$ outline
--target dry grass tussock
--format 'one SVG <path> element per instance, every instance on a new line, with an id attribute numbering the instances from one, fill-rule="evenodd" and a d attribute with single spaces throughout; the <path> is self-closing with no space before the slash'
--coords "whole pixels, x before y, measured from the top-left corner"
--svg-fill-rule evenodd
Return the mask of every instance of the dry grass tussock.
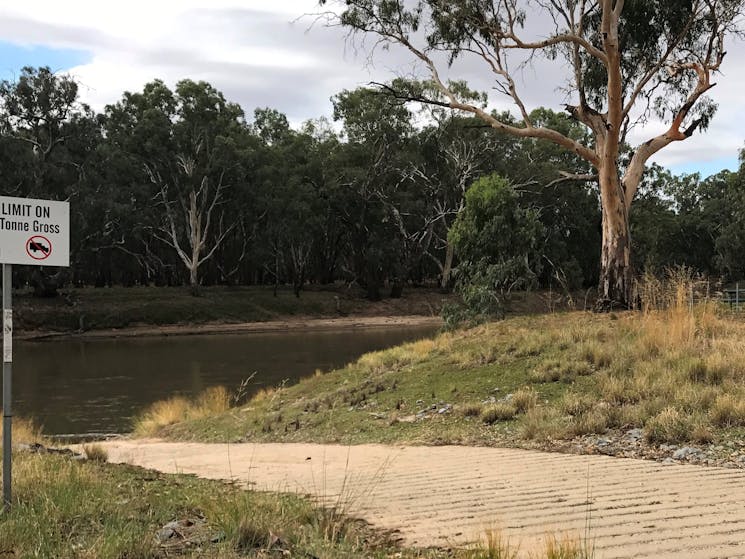
<path id="1" fill-rule="evenodd" d="M 593 543 L 589 539 L 564 533 L 560 534 L 548 533 L 544 536 L 541 543 L 534 545 L 529 549 L 521 549 L 522 545 L 513 543 L 500 529 L 490 529 L 485 531 L 479 543 L 457 554 L 458 559 L 592 559 L 595 555 Z"/>
<path id="2" fill-rule="evenodd" d="M 675 270 L 662 279 L 647 277 L 640 284 L 641 312 L 624 314 L 599 323 L 592 317 L 575 321 L 549 334 L 555 357 L 540 360 L 527 377 L 535 384 L 576 381 L 579 377 L 591 375 L 590 382 L 564 392 L 563 396 L 525 415 L 521 433 L 527 438 L 565 438 L 631 426 L 644 428 L 647 441 L 653 444 L 694 442 L 705 443 L 714 439 L 717 429 L 745 428 L 745 323 L 726 314 L 717 303 L 702 295 L 701 285 L 684 270 Z M 585 363 L 589 370 L 576 367 L 578 363 Z"/>
<path id="3" fill-rule="evenodd" d="M 41 427 L 35 424 L 33 420 L 20 417 L 14 417 L 12 425 L 12 434 L 13 444 L 23 443 L 27 444 L 36 443 L 42 443 L 44 440 Z M 1 440 L 3 429 L 1 420 L 0 423 L 0 440 Z"/>
<path id="4" fill-rule="evenodd" d="M 155 434 L 164 427 L 183 421 L 203 418 L 222 413 L 230 408 L 231 398 L 226 388 L 221 386 L 208 388 L 195 398 L 191 400 L 181 396 L 176 396 L 169 399 L 157 402 L 150 406 L 135 422 L 134 433 L 139 436 L 150 436 Z"/>

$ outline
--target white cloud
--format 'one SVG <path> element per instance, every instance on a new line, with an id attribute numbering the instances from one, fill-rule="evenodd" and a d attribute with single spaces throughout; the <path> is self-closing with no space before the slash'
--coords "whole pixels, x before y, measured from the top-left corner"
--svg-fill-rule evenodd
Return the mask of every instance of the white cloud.
<path id="1" fill-rule="evenodd" d="M 358 52 L 345 41 L 344 30 L 312 26 L 313 19 L 300 16 L 317 11 L 317 0 L 149 0 L 132 0 L 126 4 L 91 0 L 31 0 L 26 2 L 4 3 L 0 8 L 0 40 L 21 44 L 85 50 L 91 53 L 91 61 L 70 70 L 82 82 L 81 94 L 96 110 L 119 99 L 124 90 L 139 90 L 146 83 L 159 77 L 172 86 L 181 78 L 206 79 L 249 112 L 258 106 L 271 106 L 286 113 L 293 123 L 330 113 L 329 97 L 344 88 L 350 89 L 374 80 L 383 81 L 397 74 L 411 74 L 416 65 L 408 54 L 397 48 L 377 52 L 371 67 L 364 47 Z M 743 141 L 740 123 L 745 119 L 745 109 L 740 100 L 745 77 L 736 70 L 745 57 L 743 45 L 733 47 L 725 63 L 726 74 L 712 93 L 721 108 L 708 132 L 667 148 L 656 157 L 658 163 L 671 166 L 736 157 Z M 523 71 L 517 81 L 529 106 L 548 106 L 559 111 L 566 99 L 558 89 L 565 71 L 558 63 L 543 61 Z M 452 76 L 466 78 L 472 87 L 492 92 L 489 71 L 482 65 L 466 62 L 459 65 Z M 653 123 L 633 134 L 634 141 L 642 141 L 665 127 Z M 506 99 L 494 97 L 494 107 L 511 108 Z"/>

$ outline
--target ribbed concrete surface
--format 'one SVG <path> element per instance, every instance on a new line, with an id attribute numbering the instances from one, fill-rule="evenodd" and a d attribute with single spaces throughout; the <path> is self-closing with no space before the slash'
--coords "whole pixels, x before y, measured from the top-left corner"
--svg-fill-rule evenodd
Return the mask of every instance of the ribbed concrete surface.
<path id="1" fill-rule="evenodd" d="M 406 544 L 415 546 L 456 545 L 474 541 L 489 528 L 498 527 L 525 551 L 538 547 L 548 531 L 584 535 L 588 523 L 597 558 L 745 558 L 745 471 L 680 465 L 663 465 L 654 462 L 596 456 L 577 456 L 508 449 L 457 447 L 397 447 L 366 445 L 353 447 L 297 444 L 244 444 L 240 445 L 118 441 L 106 443 L 111 461 L 126 462 L 166 472 L 194 473 L 207 478 L 232 479 L 262 489 L 307 493 L 332 503 L 341 501 L 349 513 L 363 517 L 379 527 L 400 530 Z"/>

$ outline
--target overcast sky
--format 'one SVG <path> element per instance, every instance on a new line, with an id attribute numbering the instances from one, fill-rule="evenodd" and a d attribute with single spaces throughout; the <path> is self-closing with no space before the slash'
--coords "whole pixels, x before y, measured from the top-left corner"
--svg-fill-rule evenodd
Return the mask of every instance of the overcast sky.
<path id="1" fill-rule="evenodd" d="M 313 24 L 313 18 L 301 16 L 317 11 L 317 0 L 131 0 L 125 4 L 97 0 L 25 0 L 0 5 L 0 79 L 14 79 L 23 65 L 49 65 L 54 71 L 71 73 L 81 84 L 81 98 L 99 111 L 106 104 L 117 101 L 124 90 L 135 91 L 157 77 L 172 86 L 180 79 L 207 80 L 224 93 L 229 100 L 240 103 L 249 116 L 255 107 L 273 107 L 285 113 L 294 124 L 331 113 L 330 97 L 337 92 L 417 71 L 408 53 L 396 49 L 378 53 L 371 62 L 364 48 L 357 50 L 346 43 L 343 31 Z M 740 70 L 745 59 L 745 48 L 741 44 L 728 46 L 729 53 L 712 95 L 721 107 L 709 131 L 665 149 L 655 160 L 677 172 L 700 172 L 705 175 L 737 166 L 737 154 L 743 143 L 745 73 Z M 520 75 L 518 83 L 529 106 L 546 106 L 558 111 L 566 99 L 556 89 L 563 71 L 560 66 L 543 64 Z M 474 89 L 490 90 L 488 71 L 476 64 L 466 64 L 457 69 L 457 77 L 465 78 Z M 641 141 L 665 128 L 661 123 L 636 131 L 632 140 Z M 507 100 L 495 98 L 495 107 L 508 108 Z"/>

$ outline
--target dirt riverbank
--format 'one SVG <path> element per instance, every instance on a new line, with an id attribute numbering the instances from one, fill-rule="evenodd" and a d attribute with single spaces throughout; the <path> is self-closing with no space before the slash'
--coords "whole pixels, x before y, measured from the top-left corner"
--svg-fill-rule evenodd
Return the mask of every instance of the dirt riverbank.
<path id="1" fill-rule="evenodd" d="M 261 322 L 231 323 L 181 324 L 162 326 L 154 326 L 148 325 L 92 330 L 80 332 L 64 332 L 26 331 L 15 334 L 14 339 L 32 341 L 64 339 L 99 339 L 222 334 L 281 332 L 303 330 L 314 331 L 355 330 L 360 329 L 416 327 L 430 326 L 436 327 L 442 324 L 442 319 L 437 316 L 355 316 L 351 317 L 328 318 L 296 317 L 286 319 Z"/>

